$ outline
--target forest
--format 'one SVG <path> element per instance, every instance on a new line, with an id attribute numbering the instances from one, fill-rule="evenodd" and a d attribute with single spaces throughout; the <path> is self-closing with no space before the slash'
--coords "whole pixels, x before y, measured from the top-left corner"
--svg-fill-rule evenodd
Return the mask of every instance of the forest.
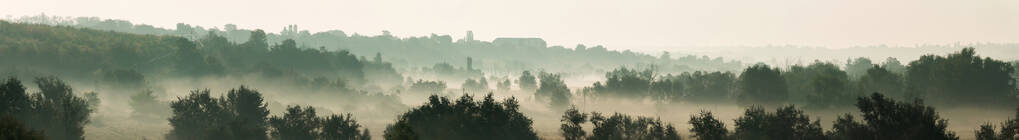
<path id="1" fill-rule="evenodd" d="M 302 140 L 439 139 L 443 140 L 504 139 L 628 140 L 632 139 L 765 140 L 788 139 L 822 140 L 951 139 L 1006 140 L 1019 138 L 1019 61 L 1012 57 L 980 56 L 985 52 L 1014 49 L 1019 45 L 961 46 L 948 53 L 918 53 L 916 58 L 856 56 L 839 60 L 815 59 L 808 63 L 788 64 L 698 55 L 672 56 L 667 51 L 659 54 L 612 50 L 600 45 L 568 47 L 547 44 L 539 38 L 499 38 L 492 41 L 476 40 L 470 35 L 455 41 L 447 34 L 422 37 L 396 37 L 383 30 L 383 35 L 367 36 L 337 30 L 313 33 L 289 25 L 280 32 L 240 29 L 231 24 L 222 29 L 178 24 L 176 29 L 166 29 L 120 20 L 36 16 L 0 22 L 0 139 L 47 139 Z"/>

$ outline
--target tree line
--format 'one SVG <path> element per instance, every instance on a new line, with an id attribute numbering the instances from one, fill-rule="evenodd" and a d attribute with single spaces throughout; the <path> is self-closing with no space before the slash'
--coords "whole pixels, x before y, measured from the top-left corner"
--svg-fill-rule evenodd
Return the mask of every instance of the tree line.
<path id="1" fill-rule="evenodd" d="M 605 81 L 600 81 L 582 89 L 578 94 L 608 97 L 639 98 L 649 98 L 657 100 L 695 102 L 730 101 L 747 105 L 754 104 L 776 105 L 789 103 L 802 104 L 809 108 L 819 109 L 852 105 L 854 99 L 868 93 L 879 92 L 896 99 L 906 99 L 921 98 L 938 105 L 996 107 L 1009 107 L 1019 104 L 1019 89 L 1016 84 L 1016 64 L 978 56 L 973 48 L 966 48 L 946 56 L 926 55 L 904 66 L 894 59 L 889 59 L 883 64 L 873 64 L 867 57 L 848 61 L 844 69 L 832 63 L 817 61 L 807 66 L 795 65 L 785 69 L 770 66 L 766 64 L 757 64 L 748 67 L 738 74 L 726 72 L 695 72 L 676 75 L 668 74 L 663 75 L 650 69 L 641 70 L 637 69 L 619 68 L 605 74 Z"/>
<path id="2" fill-rule="evenodd" d="M 766 111 L 763 106 L 752 106 L 746 109 L 742 116 L 734 120 L 735 128 L 729 129 L 709 111 L 705 110 L 691 117 L 688 122 L 692 127 L 689 131 L 693 138 L 708 140 L 745 139 L 958 139 L 954 132 L 947 131 L 947 120 L 939 116 L 937 111 L 919 99 L 909 102 L 898 101 L 879 93 L 874 93 L 868 96 L 857 98 L 854 106 L 859 109 L 859 117 L 847 113 L 837 118 L 830 130 L 823 130 L 818 120 L 813 120 L 800 109 L 794 106 L 779 107 L 773 112 Z M 169 103 L 172 113 L 168 120 L 172 128 L 165 138 L 169 139 L 371 139 L 371 134 L 353 119 L 350 114 L 340 115 L 318 116 L 314 107 L 290 106 L 282 116 L 270 116 L 266 101 L 257 90 L 242 86 L 231 90 L 219 97 L 212 97 L 209 90 L 193 90 L 188 94 Z M 455 100 L 435 95 L 429 97 L 426 103 L 400 115 L 397 120 L 388 126 L 383 133 L 384 139 L 539 139 L 532 127 L 532 120 L 520 112 L 517 99 L 511 97 L 497 102 L 490 93 L 477 101 L 474 96 L 466 94 Z M 34 80 L 40 91 L 30 94 L 18 79 L 11 78 L 0 84 L 0 95 L 3 105 L 0 111 L 3 118 L 0 122 L 0 137 L 15 139 L 83 139 L 83 127 L 88 121 L 98 100 L 92 100 L 84 93 L 73 93 L 71 87 L 56 78 L 48 77 Z M 678 130 L 669 123 L 656 118 L 621 114 L 604 115 L 598 112 L 583 113 L 575 108 L 569 108 L 563 113 L 560 130 L 565 139 L 682 139 Z M 1013 139 L 1016 119 L 1009 119 L 996 128 L 991 124 L 986 124 L 977 129 L 977 138 L 983 140 Z M 590 133 L 583 129 L 585 122 L 594 127 Z"/>

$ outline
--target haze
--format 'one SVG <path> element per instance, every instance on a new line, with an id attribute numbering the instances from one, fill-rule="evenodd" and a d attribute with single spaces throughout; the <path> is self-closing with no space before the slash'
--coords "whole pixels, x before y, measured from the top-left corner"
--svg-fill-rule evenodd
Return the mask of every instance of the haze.
<path id="1" fill-rule="evenodd" d="M 167 28 L 172 28 L 176 22 L 223 29 L 224 24 L 237 24 L 246 29 L 265 29 L 269 32 L 278 32 L 286 25 L 297 24 L 300 29 L 315 32 L 336 29 L 367 35 L 378 35 L 385 29 L 398 36 L 424 36 L 433 33 L 451 35 L 455 38 L 461 38 L 466 30 L 473 30 L 478 40 L 491 40 L 498 37 L 541 37 L 553 45 L 571 46 L 576 44 L 605 45 L 613 49 L 627 49 L 657 51 L 674 49 L 680 46 L 738 46 L 797 45 L 838 48 L 869 45 L 913 46 L 919 44 L 981 43 L 986 42 L 1013 43 L 1019 36 L 1019 0 L 856 0 L 848 1 L 826 0 L 788 0 L 766 1 L 744 0 L 572 0 L 556 1 L 534 0 L 493 1 L 453 0 L 408 1 L 386 0 L 292 0 L 282 1 L 254 0 L 221 0 L 217 1 L 195 0 L 100 0 L 78 1 L 54 0 L 3 0 L 0 10 L 0 16 L 16 17 L 41 14 L 78 17 L 99 17 L 125 20 Z"/>

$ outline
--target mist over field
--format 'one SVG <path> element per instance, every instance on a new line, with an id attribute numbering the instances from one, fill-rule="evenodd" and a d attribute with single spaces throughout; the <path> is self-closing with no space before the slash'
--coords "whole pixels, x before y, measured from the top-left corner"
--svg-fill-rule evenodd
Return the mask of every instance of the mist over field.
<path id="1" fill-rule="evenodd" d="M 370 7 L 386 7 L 378 2 L 363 2 L 340 6 L 363 14 L 339 13 L 335 19 L 312 15 L 338 12 L 320 5 L 301 8 L 282 6 L 279 14 L 250 11 L 275 4 L 260 2 L 238 4 L 249 8 L 218 7 L 173 14 L 154 12 L 165 7 L 140 6 L 137 2 L 121 2 L 119 7 L 111 4 L 79 3 L 102 8 L 85 10 L 68 4 L 38 5 L 47 1 L 19 3 L 63 15 L 39 14 L 38 9 L 15 7 L 0 11 L 0 58 L 0 140 L 13 139 L 304 140 L 432 139 L 445 140 L 501 139 L 632 140 L 760 140 L 957 139 L 1002 140 L 1019 139 L 1019 51 L 1018 28 L 1006 25 L 1019 22 L 1019 3 L 990 1 L 963 3 L 938 1 L 919 6 L 897 3 L 870 8 L 871 1 L 852 2 L 839 9 L 839 2 L 782 2 L 834 9 L 826 10 L 787 7 L 783 4 L 756 3 L 763 6 L 786 7 L 786 12 L 751 7 L 688 1 L 598 2 L 466 2 L 449 0 L 432 3 L 409 2 L 435 10 L 399 6 L 389 7 L 390 11 L 377 11 Z M 845 25 L 830 17 L 809 12 L 823 12 L 859 20 L 851 22 L 864 25 Z M 266 16 L 258 19 L 234 13 L 242 10 Z M 534 9 L 508 13 L 500 11 L 531 5 Z M 917 18 L 890 6 L 922 12 Z M 967 12 L 953 13 L 936 9 L 953 6 Z M 744 9 L 718 12 L 713 6 Z M 700 21 L 689 21 L 679 17 L 700 17 Z M 904 22 L 877 25 L 880 20 Z M 754 16 L 772 17 L 752 22 Z M 682 8 L 668 8 L 664 5 L 682 5 Z M 332 21 L 346 26 L 327 26 Z"/>

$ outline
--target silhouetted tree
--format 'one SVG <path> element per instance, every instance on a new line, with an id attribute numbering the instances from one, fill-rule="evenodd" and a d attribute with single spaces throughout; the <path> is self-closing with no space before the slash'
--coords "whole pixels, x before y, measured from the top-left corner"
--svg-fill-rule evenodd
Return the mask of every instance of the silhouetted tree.
<path id="1" fill-rule="evenodd" d="M 523 71 L 521 75 L 518 79 L 518 84 L 520 89 L 526 91 L 532 91 L 536 89 L 537 87 L 537 81 L 535 77 L 535 76 L 532 75 L 530 71 Z"/>
<path id="2" fill-rule="evenodd" d="M 401 115 L 394 124 L 387 126 L 385 133 L 385 139 L 447 139 L 451 140 L 472 139 L 491 139 L 495 140 L 506 139 L 518 140 L 523 139 L 539 139 L 531 127 L 531 120 L 518 111 L 519 106 L 515 98 L 510 98 L 500 103 L 493 99 L 492 94 L 488 94 L 482 101 L 474 101 L 472 96 L 464 95 L 454 102 L 445 97 L 439 97 L 435 95 L 430 96 L 426 104 Z"/>
<path id="3" fill-rule="evenodd" d="M 570 104 L 571 93 L 567 86 L 561 78 L 559 74 L 545 73 L 543 72 L 539 74 L 540 80 L 540 85 L 538 89 L 535 94 L 535 96 L 543 100 L 549 101 L 552 106 L 557 107 L 565 107 L 565 105 Z"/>
<path id="4" fill-rule="evenodd" d="M 269 123 L 271 127 L 271 134 L 273 139 L 288 140 L 308 140 L 312 139 L 333 140 L 367 140 L 371 139 L 368 130 L 361 131 L 360 126 L 351 116 L 351 114 L 343 115 L 333 115 L 323 118 L 316 115 L 315 109 L 309 106 L 304 108 L 297 106 L 292 106 L 287 108 L 287 112 L 282 116 L 274 116 L 269 119 Z"/>
<path id="5" fill-rule="evenodd" d="M 249 139 L 253 140 L 264 139 L 268 139 L 266 133 L 268 130 L 267 118 L 268 112 L 267 105 L 259 92 L 243 86 L 237 89 L 231 89 L 225 96 L 218 99 L 211 97 L 208 90 L 194 90 L 186 97 L 170 103 L 173 113 L 169 120 L 172 127 L 171 131 L 167 135 L 167 139 L 193 139 L 197 140 L 216 139 Z"/>
<path id="6" fill-rule="evenodd" d="M 409 88 L 414 91 L 423 92 L 431 94 L 436 94 L 441 93 L 446 89 L 446 85 L 445 82 L 439 81 L 429 81 L 419 80 L 410 85 L 412 86 Z"/>
<path id="7" fill-rule="evenodd" d="M 275 116 L 269 118 L 269 123 L 271 127 L 271 134 L 274 139 L 285 140 L 308 140 L 318 138 L 318 132 L 315 130 L 319 128 L 322 121 L 316 116 L 315 109 L 311 107 L 302 108 L 299 106 L 294 106 L 288 107 L 286 112 L 283 117 Z"/>
<path id="8" fill-rule="evenodd" d="M 781 72 L 777 68 L 773 69 L 764 64 L 757 64 L 746 69 L 739 75 L 739 81 L 740 91 L 736 98 L 743 104 L 756 104 L 771 105 L 784 103 L 788 98 L 788 91 L 785 79 L 781 76 Z"/>
<path id="9" fill-rule="evenodd" d="M 332 115 L 323 119 L 321 131 L 322 131 L 320 135 L 322 139 L 327 140 L 371 140 L 370 132 L 366 128 L 362 130 L 364 131 L 359 130 L 361 126 L 352 118 L 351 114 L 344 115 Z"/>
<path id="10" fill-rule="evenodd" d="M 1016 83 L 1011 75 L 1015 70 L 1011 64 L 989 58 L 982 58 L 976 55 L 973 48 L 966 48 L 958 52 L 950 54 L 946 57 L 933 55 L 926 55 L 915 61 L 911 62 L 906 76 L 907 90 L 907 97 L 914 98 L 923 98 L 937 104 L 962 105 L 987 106 L 1010 106 L 1019 104 L 1019 100 L 1015 98 L 1017 94 Z"/>
<path id="11" fill-rule="evenodd" d="M 586 123 L 588 118 L 587 113 L 582 113 L 577 110 L 575 106 L 573 106 L 567 110 L 560 120 L 562 123 L 560 127 L 563 137 L 567 140 L 583 140 L 587 134 L 582 128 L 581 124 Z"/>
<path id="12" fill-rule="evenodd" d="M 850 90 L 849 79 L 846 73 L 837 66 L 831 63 L 826 63 L 817 61 L 807 67 L 799 66 L 793 66 L 786 72 L 782 73 L 788 85 L 790 96 L 797 99 L 806 99 L 807 107 L 815 109 L 823 109 L 836 106 L 847 105 L 851 105 L 855 97 Z"/>
<path id="13" fill-rule="evenodd" d="M 32 104 L 30 109 L 24 110 L 27 116 L 18 119 L 24 119 L 25 124 L 31 128 L 41 130 L 48 138 L 57 139 L 84 139 L 84 125 L 88 123 L 92 112 L 95 112 L 90 107 L 88 102 L 81 97 L 75 96 L 71 87 L 55 77 L 45 77 L 43 78 L 37 78 L 35 82 L 41 92 L 31 95 Z"/>
<path id="14" fill-rule="evenodd" d="M 229 124 L 233 119 L 233 114 L 229 112 L 227 107 L 223 104 L 221 100 L 214 98 L 209 95 L 209 90 L 192 90 L 190 94 L 184 97 L 170 103 L 173 113 L 169 120 L 171 127 L 171 131 L 167 134 L 166 139 L 173 140 L 207 140 L 230 139 L 234 139 L 234 134 L 229 131 Z"/>
<path id="15" fill-rule="evenodd" d="M 23 112 L 30 111 L 32 103 L 31 99 L 28 94 L 25 93 L 25 88 L 19 80 L 12 77 L 13 78 L 6 79 L 0 87 L 0 115 L 8 115 L 18 117 L 23 117 L 21 116 L 16 116 Z"/>
<path id="16" fill-rule="evenodd" d="M 593 140 L 618 140 L 641 139 L 668 140 L 680 140 L 681 138 L 675 128 L 670 124 L 663 124 L 661 120 L 653 118 L 640 116 L 635 118 L 633 117 L 617 113 L 608 117 L 603 116 L 599 113 L 593 111 L 591 114 L 590 121 L 594 126 L 592 134 L 588 139 Z"/>
<path id="17" fill-rule="evenodd" d="M 1018 108 L 1015 116 L 1001 123 L 999 132 L 995 132 L 994 125 L 990 124 L 984 124 L 979 127 L 975 135 L 977 140 L 1012 140 L 1019 139 L 1019 110 Z"/>
<path id="18" fill-rule="evenodd" d="M 834 139 L 847 139 L 862 140 L 875 139 L 879 140 L 890 139 L 914 139 L 937 140 L 950 140 L 959 139 L 954 133 L 946 130 L 947 126 L 947 120 L 941 119 L 933 107 L 925 106 L 920 99 L 910 103 L 900 102 L 887 98 L 883 94 L 875 93 L 868 97 L 860 97 L 856 105 L 863 114 L 863 123 L 856 122 L 851 115 L 845 115 L 839 118 L 834 124 L 833 131 L 827 134 Z"/>
<path id="19" fill-rule="evenodd" d="M 888 57 L 885 61 L 881 66 L 883 68 L 891 72 L 901 75 L 905 74 L 907 70 L 906 66 L 905 66 L 897 59 L 893 57 Z"/>
<path id="20" fill-rule="evenodd" d="M 847 60 L 846 67 L 846 72 L 850 78 L 854 79 L 858 78 L 864 74 L 865 74 L 868 69 L 872 68 L 875 64 L 868 58 L 863 57 L 859 57 L 854 60 L 853 59 L 849 60 Z"/>
<path id="21" fill-rule="evenodd" d="M 875 66 L 870 69 L 868 69 L 866 74 L 861 77 L 858 82 L 858 88 L 859 92 L 868 93 L 873 93 L 875 92 L 887 94 L 891 97 L 901 99 L 905 99 L 904 91 L 905 87 L 901 75 L 895 73 L 889 70 L 882 66 L 882 67 Z"/>
<path id="22" fill-rule="evenodd" d="M 774 113 L 766 112 L 763 107 L 757 106 L 753 106 L 745 110 L 744 116 L 735 119 L 735 130 L 734 135 L 737 139 L 760 140 L 782 140 L 805 139 L 816 140 L 825 139 L 825 135 L 818 121 L 811 121 L 808 116 L 804 114 L 802 110 L 799 110 L 792 106 L 779 107 Z"/>
<path id="23" fill-rule="evenodd" d="M 46 138 L 39 131 L 33 130 L 14 118 L 10 116 L 2 116 L 0 119 L 0 139 L 7 140 L 43 140 Z"/>
<path id="24" fill-rule="evenodd" d="M 729 131 L 725 128 L 725 124 L 720 121 L 709 111 L 702 110 L 698 115 L 692 115 L 689 122 L 692 127 L 689 132 L 693 133 L 692 137 L 694 137 L 700 140 L 723 140 L 727 139 Z"/>
<path id="25" fill-rule="evenodd" d="M 650 69 L 642 70 L 619 68 L 605 74 L 606 80 L 607 81 L 594 83 L 591 89 L 595 93 L 603 95 L 615 95 L 619 97 L 631 97 L 640 98 L 652 96 L 649 91 L 651 88 L 653 80 L 653 73 Z M 675 85 L 671 83 L 660 83 L 659 85 L 663 87 L 670 87 L 668 85 Z"/>
<path id="26" fill-rule="evenodd" d="M 266 135 L 267 129 L 267 119 L 269 112 L 267 105 L 259 92 L 248 88 L 242 85 L 239 89 L 231 89 L 227 94 L 225 98 L 225 105 L 236 117 L 233 121 L 231 127 L 234 130 L 230 130 L 237 134 L 235 138 L 241 139 L 256 140 L 267 139 Z"/>

